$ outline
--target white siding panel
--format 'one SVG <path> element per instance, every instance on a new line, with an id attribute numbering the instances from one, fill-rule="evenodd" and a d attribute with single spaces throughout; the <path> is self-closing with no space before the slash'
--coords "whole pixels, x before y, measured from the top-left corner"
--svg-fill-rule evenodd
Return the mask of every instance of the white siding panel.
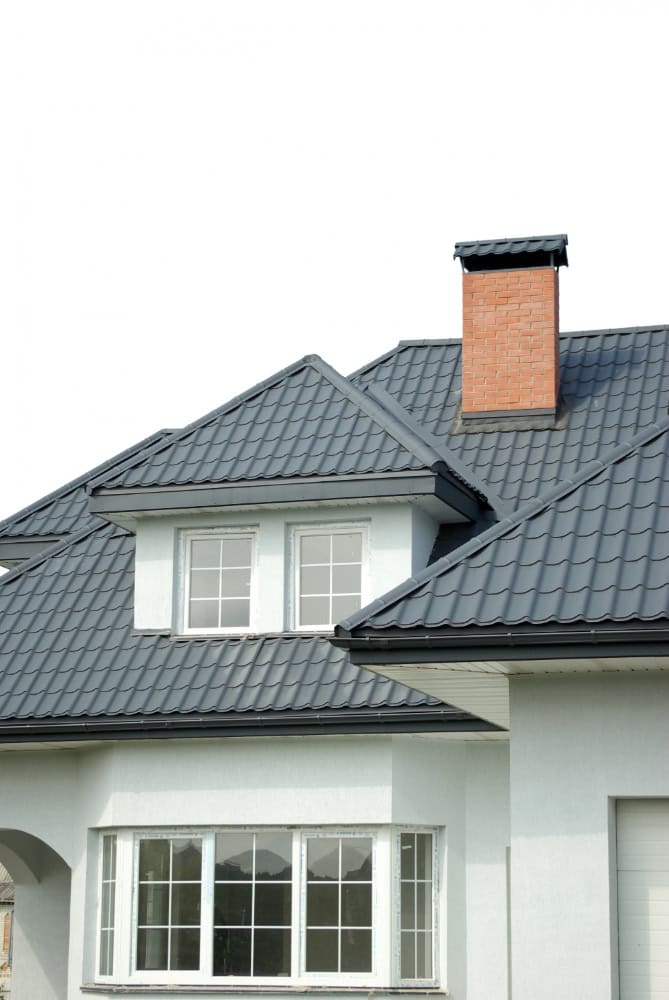
<path id="1" fill-rule="evenodd" d="M 618 802 L 617 815 L 618 915 L 621 1000 L 669 1000 L 669 800 L 623 800 Z"/>

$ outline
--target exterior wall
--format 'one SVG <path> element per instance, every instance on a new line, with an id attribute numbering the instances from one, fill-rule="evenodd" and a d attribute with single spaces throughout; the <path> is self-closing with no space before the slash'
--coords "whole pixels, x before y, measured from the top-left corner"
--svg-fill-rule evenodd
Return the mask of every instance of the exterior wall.
<path id="1" fill-rule="evenodd" d="M 462 413 L 471 415 L 519 410 L 554 410 L 558 404 L 559 360 L 558 271 L 549 267 L 486 272 L 464 273 L 463 281 Z"/>
<path id="2" fill-rule="evenodd" d="M 139 522 L 137 529 L 135 579 L 135 626 L 141 629 L 170 629 L 178 627 L 180 578 L 177 571 L 179 556 L 179 534 L 182 529 L 235 526 L 258 527 L 258 572 L 257 613 L 254 632 L 278 632 L 290 627 L 289 612 L 291 580 L 289 549 L 291 525 L 359 522 L 369 524 L 371 559 L 370 599 L 379 596 L 411 575 L 414 570 L 412 550 L 418 554 L 420 568 L 424 568 L 438 529 L 431 519 L 408 503 L 387 503 L 329 507 L 325 510 L 307 506 L 303 509 L 223 512 L 176 517 L 148 518 Z"/>
<path id="3" fill-rule="evenodd" d="M 669 676 L 637 672 L 633 674 L 607 674 L 572 677 L 513 678 L 511 682 L 511 906 L 512 980 L 514 1000 L 551 1000 L 559 993 L 575 1000 L 614 1000 L 618 995 L 616 902 L 615 895 L 615 798 L 669 797 Z"/>
<path id="4" fill-rule="evenodd" d="M 68 867 L 53 855 L 43 869 L 38 884 L 17 885 L 13 948 L 16 959 L 12 971 L 12 1000 L 61 1000 L 67 995 L 69 918 L 70 914 L 70 875 Z"/>
<path id="5" fill-rule="evenodd" d="M 506 997 L 504 866 L 508 819 L 502 803 L 508 798 L 505 744 L 478 745 L 423 736 L 352 737 L 123 742 L 88 751 L 57 753 L 32 752 L 5 754 L 0 779 L 4 826 L 36 832 L 50 844 L 67 842 L 62 854 L 71 868 L 69 984 L 66 992 L 61 968 L 49 994 L 38 983 L 45 962 L 25 944 L 47 917 L 63 929 L 68 925 L 61 907 L 65 885 L 54 872 L 23 896 L 20 938 L 16 942 L 16 1000 L 73 1000 L 82 996 L 81 984 L 94 980 L 95 964 L 99 828 L 221 825 L 226 824 L 357 825 L 386 824 L 427 825 L 443 828 L 441 878 L 443 887 L 439 942 L 441 978 L 455 1000 L 502 1000 Z M 45 829 L 41 798 L 51 795 L 51 819 Z M 31 775 L 31 796 L 17 794 L 29 771 Z M 68 949 L 56 941 L 61 958 Z"/>

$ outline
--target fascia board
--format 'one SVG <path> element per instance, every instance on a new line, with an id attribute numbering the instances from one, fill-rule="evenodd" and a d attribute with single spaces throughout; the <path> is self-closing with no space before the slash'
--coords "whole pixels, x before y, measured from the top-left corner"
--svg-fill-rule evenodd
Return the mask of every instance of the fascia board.
<path id="1" fill-rule="evenodd" d="M 295 504 L 332 500 L 368 500 L 412 497 L 417 496 L 435 496 L 447 507 L 469 520 L 474 520 L 480 515 L 480 504 L 466 486 L 454 478 L 431 472 L 357 477 L 345 477 L 314 479 L 307 481 L 262 481 L 181 487 L 169 487 L 138 489 L 97 489 L 89 499 L 90 513 L 105 515 L 184 511 L 202 508 L 240 506 L 261 506 L 278 503 Z"/>

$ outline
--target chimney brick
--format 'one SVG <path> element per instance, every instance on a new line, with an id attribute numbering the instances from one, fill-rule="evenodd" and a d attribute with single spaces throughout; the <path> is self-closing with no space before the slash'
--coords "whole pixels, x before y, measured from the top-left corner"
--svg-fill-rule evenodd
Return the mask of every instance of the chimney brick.
<path id="1" fill-rule="evenodd" d="M 559 388 L 559 320 L 558 271 L 549 266 L 527 269 L 468 272 L 463 275 L 462 415 L 476 416 L 503 411 L 557 410 Z"/>

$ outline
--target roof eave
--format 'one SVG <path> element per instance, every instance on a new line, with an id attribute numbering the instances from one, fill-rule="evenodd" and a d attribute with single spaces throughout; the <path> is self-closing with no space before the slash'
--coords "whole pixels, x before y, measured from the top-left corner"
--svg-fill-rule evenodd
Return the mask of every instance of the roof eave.
<path id="1" fill-rule="evenodd" d="M 406 499 L 413 497 L 434 497 L 458 516 L 470 521 L 478 519 L 482 508 L 481 500 L 467 485 L 443 468 L 426 470 L 351 476 L 313 477 L 306 479 L 264 480 L 210 484 L 190 484 L 183 486 L 164 486 L 137 488 L 98 488 L 93 491 L 89 503 L 89 511 L 112 521 L 119 515 L 131 516 L 147 513 L 173 513 L 214 507 L 265 507 L 270 504 L 299 504 L 323 501 Z"/>

